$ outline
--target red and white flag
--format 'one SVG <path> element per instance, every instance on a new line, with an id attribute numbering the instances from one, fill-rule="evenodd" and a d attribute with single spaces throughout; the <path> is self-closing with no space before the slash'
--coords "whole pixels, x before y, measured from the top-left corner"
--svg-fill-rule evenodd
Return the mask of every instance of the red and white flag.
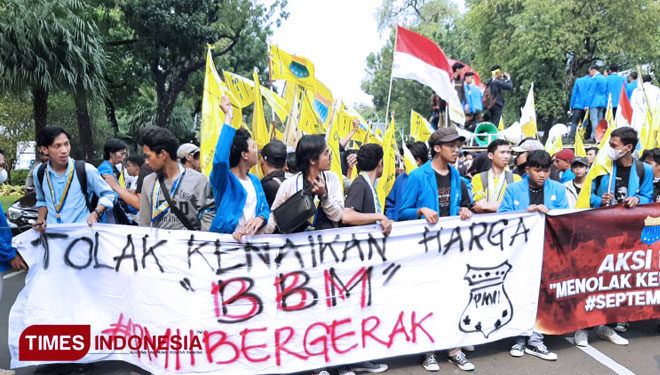
<path id="1" fill-rule="evenodd" d="M 452 69 L 446 56 L 440 47 L 432 41 L 423 36 L 397 25 L 397 36 L 392 68 L 392 77 L 397 78 L 411 79 L 430 87 L 443 99 L 448 103 L 451 120 L 463 125 L 465 118 L 461 103 L 455 90 L 452 80 Z"/>
<path id="2" fill-rule="evenodd" d="M 633 122 L 633 109 L 630 102 L 625 90 L 625 85 L 622 85 L 619 100 L 615 122 L 617 127 L 627 126 L 631 126 Z"/>

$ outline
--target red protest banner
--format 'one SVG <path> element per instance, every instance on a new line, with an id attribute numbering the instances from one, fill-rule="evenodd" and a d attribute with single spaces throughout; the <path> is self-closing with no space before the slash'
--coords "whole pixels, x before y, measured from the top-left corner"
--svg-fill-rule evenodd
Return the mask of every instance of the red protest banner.
<path id="1" fill-rule="evenodd" d="M 585 328 L 616 322 L 646 320 L 660 317 L 660 204 L 649 204 L 630 209 L 617 206 L 557 216 L 546 216 L 544 258 L 536 327 L 539 331 L 550 334 L 562 334 Z"/>

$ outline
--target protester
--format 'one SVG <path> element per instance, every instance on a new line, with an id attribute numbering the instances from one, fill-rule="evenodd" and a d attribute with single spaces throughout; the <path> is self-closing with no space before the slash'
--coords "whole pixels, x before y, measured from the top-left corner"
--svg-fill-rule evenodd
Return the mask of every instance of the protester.
<path id="1" fill-rule="evenodd" d="M 591 77 L 587 72 L 583 77 L 576 79 L 573 88 L 570 101 L 570 110 L 572 113 L 569 144 L 573 142 L 576 135 L 577 124 L 584 120 L 585 112 L 589 107 L 591 103 L 590 90 Z M 586 127 L 586 122 L 582 125 Z"/>
<path id="2" fill-rule="evenodd" d="M 34 180 L 33 171 L 39 167 L 43 163 L 48 161 L 48 155 L 44 155 L 40 150 L 36 150 L 35 159 L 26 177 L 25 186 L 25 190 L 26 194 L 34 192 Z"/>
<path id="3" fill-rule="evenodd" d="M 457 94 L 459 100 L 463 106 L 467 105 L 467 101 L 464 88 L 464 81 L 462 77 L 465 65 L 459 62 L 455 62 L 452 66 L 452 79 L 454 84 L 454 88 Z"/>
<path id="4" fill-rule="evenodd" d="M 208 231 L 215 212 L 215 205 L 208 180 L 205 176 L 193 169 L 184 168 L 177 160 L 178 139 L 168 129 L 153 126 L 141 129 L 139 137 L 143 152 L 150 166 L 154 172 L 145 178 L 142 187 L 146 193 L 141 195 L 138 219 L 140 226 L 166 229 Z"/>
<path id="5" fill-rule="evenodd" d="M 491 161 L 492 166 L 489 170 L 479 173 L 472 178 L 472 185 L 474 200 L 474 211 L 477 213 L 486 213 L 497 212 L 504 194 L 507 185 L 522 179 L 519 175 L 514 174 L 506 169 L 509 163 L 511 156 L 511 149 L 508 141 L 500 139 L 496 139 L 489 144 L 487 150 L 487 156 Z"/>
<path id="6" fill-rule="evenodd" d="M 630 98 L 630 103 L 634 113 L 637 112 L 644 114 L 648 111 L 654 112 L 660 104 L 660 88 L 652 83 L 652 76 L 646 73 L 642 78 L 643 83 L 642 87 L 637 87 L 633 92 Z M 634 121 L 630 126 L 639 126 L 644 122 L 642 121 L 638 122 Z M 641 128 L 635 128 L 636 132 L 641 132 Z"/>
<path id="7" fill-rule="evenodd" d="M 588 167 L 590 168 L 594 161 L 596 157 L 599 150 L 599 149 L 600 148 L 593 146 L 586 149 L 586 160 L 587 158 Z"/>
<path id="8" fill-rule="evenodd" d="M 445 111 L 446 102 L 442 100 L 438 94 L 434 92 L 431 97 L 431 111 L 432 113 L 429 121 L 433 128 L 436 129 L 438 128 L 440 119 L 442 115 Z"/>
<path id="9" fill-rule="evenodd" d="M 357 164 L 360 174 L 351 185 L 346 198 L 342 223 L 347 226 L 364 225 L 377 223 L 381 225 L 384 234 L 388 234 L 391 230 L 392 221 L 384 214 L 375 188 L 376 182 L 383 174 L 383 150 L 381 146 L 376 144 L 365 144 L 359 150 L 357 156 Z"/>
<path id="10" fill-rule="evenodd" d="M 407 182 L 409 176 L 412 171 L 406 171 L 406 173 L 402 173 L 398 175 L 386 200 L 385 214 L 390 219 L 394 221 L 398 221 L 400 207 Z M 413 156 L 418 167 L 424 165 L 428 160 L 428 149 L 425 142 L 408 142 L 407 147 Z"/>
<path id="11" fill-rule="evenodd" d="M 342 179 L 344 191 L 347 192 L 351 185 L 352 181 L 351 177 L 353 177 L 357 174 L 353 171 L 357 169 L 357 157 L 358 149 L 350 149 L 343 152 L 342 163 Z"/>
<path id="12" fill-rule="evenodd" d="M 306 223 L 293 232 L 301 232 L 307 230 L 315 230 L 337 228 L 343 216 L 344 208 L 344 199 L 341 189 L 341 183 L 337 175 L 329 172 L 331 165 L 331 154 L 323 135 L 304 135 L 299 141 L 296 148 L 296 161 L 300 172 L 283 182 L 272 205 L 273 211 L 300 190 L 304 189 L 312 194 L 317 205 L 316 214 Z M 265 233 L 274 233 L 277 224 L 273 215 L 271 215 L 264 230 Z"/>
<path id="13" fill-rule="evenodd" d="M 285 173 L 284 168 L 286 163 L 287 153 L 286 145 L 282 142 L 277 140 L 271 140 L 263 149 L 261 153 L 262 155 L 261 168 L 264 176 L 261 180 L 262 187 L 264 191 L 269 207 L 272 205 L 278 190 L 280 186 L 285 179 Z"/>
<path id="14" fill-rule="evenodd" d="M 563 183 L 566 189 L 566 193 L 567 201 L 568 208 L 575 208 L 579 194 L 586 178 L 587 168 L 588 164 L 586 158 L 582 157 L 575 157 L 571 163 L 571 170 L 574 175 L 574 178 Z"/>
<path id="15" fill-rule="evenodd" d="M 201 167 L 200 156 L 201 152 L 199 147 L 191 143 L 187 143 L 180 145 L 177 151 L 177 156 L 184 168 L 192 169 L 201 172 Z"/>
<path id="16" fill-rule="evenodd" d="M 79 161 L 75 161 L 69 156 L 71 147 L 69 134 L 63 129 L 58 127 L 46 127 L 38 133 L 37 143 L 42 153 L 49 156 L 49 161 L 33 171 L 33 175 L 37 200 L 38 216 L 34 225 L 34 229 L 41 232 L 45 232 L 47 224 L 64 223 L 87 223 L 90 227 L 101 219 L 105 211 L 113 207 L 114 201 L 114 194 L 97 169 L 90 164 Z M 98 197 L 98 205 L 90 208 L 93 193 Z"/>
<path id="17" fill-rule="evenodd" d="M 129 156 L 126 161 L 126 173 L 129 177 L 125 177 L 125 186 L 121 186 L 114 176 L 104 176 L 105 180 L 112 189 L 127 206 L 127 212 L 130 214 L 136 214 L 140 208 L 141 195 L 137 191 L 141 186 L 145 177 L 153 172 L 145 162 L 144 158 L 140 156 Z"/>
<path id="18" fill-rule="evenodd" d="M 2 184 L 6 182 L 8 178 L 8 173 L 6 169 L 5 160 L 5 151 L 1 149 L 0 150 L 0 184 Z"/>
<path id="19" fill-rule="evenodd" d="M 605 79 L 597 66 L 590 66 L 589 71 L 591 76 L 590 87 L 590 95 L 591 100 L 589 104 L 591 127 L 590 137 L 586 142 L 591 143 L 595 142 L 595 134 L 599 122 L 604 116 L 604 111 L 608 101 L 607 92 L 607 85 Z"/>
<path id="20" fill-rule="evenodd" d="M 507 186 L 503 199 L 497 212 L 521 211 L 536 212 L 544 214 L 553 209 L 568 208 L 566 195 L 564 186 L 557 182 L 549 179 L 552 159 L 548 153 L 542 150 L 538 150 L 528 153 L 525 167 L 526 173 L 522 180 Z M 557 354 L 549 351 L 543 342 L 543 336 L 534 330 L 529 336 L 519 336 L 509 352 L 512 357 L 521 357 L 526 353 L 547 360 L 554 360 L 558 358 Z"/>
<path id="21" fill-rule="evenodd" d="M 289 151 L 287 146 L 287 154 L 286 163 L 284 168 L 285 172 L 285 179 L 287 179 L 293 176 L 297 173 L 299 172 L 296 161 L 295 156 L 295 150 L 293 151 Z"/>
<path id="22" fill-rule="evenodd" d="M 619 97 L 621 92 L 621 88 L 625 85 L 625 78 L 619 74 L 619 65 L 613 64 L 609 66 L 610 74 L 606 77 L 605 81 L 606 85 L 606 97 L 611 98 L 613 112 L 613 116 L 616 116 L 619 101 Z"/>
<path id="23" fill-rule="evenodd" d="M 126 185 L 126 189 L 134 191 L 137 185 L 137 178 L 139 174 L 140 169 L 145 161 L 143 157 L 138 155 L 134 155 L 126 158 L 126 172 L 127 176 L 125 176 Z"/>
<path id="24" fill-rule="evenodd" d="M 474 72 L 466 72 L 464 78 L 464 87 L 467 104 L 465 105 L 466 119 L 466 130 L 470 131 L 474 131 L 477 123 L 481 121 L 481 113 L 483 109 L 482 96 L 481 88 L 474 83 Z"/>
<path id="25" fill-rule="evenodd" d="M 501 66 L 495 65 L 490 68 L 492 77 L 486 82 L 486 86 L 490 89 L 491 93 L 495 99 L 495 105 L 490 110 L 490 117 L 493 124 L 497 125 L 499 122 L 505 102 L 502 94 L 502 90 L 513 90 L 513 83 L 509 73 L 503 73 Z"/>
<path id="26" fill-rule="evenodd" d="M 123 141 L 116 139 L 109 139 L 104 146 L 103 161 L 98 167 L 99 172 L 104 179 L 114 191 L 115 187 L 120 188 L 125 188 L 125 183 L 123 180 L 123 164 L 127 149 L 127 145 Z M 127 217 L 128 206 L 125 202 L 121 201 L 121 197 L 115 190 L 115 196 L 120 199 L 115 199 L 115 204 L 112 210 L 108 211 L 101 222 L 115 224 L 131 224 L 132 220 Z M 121 165 L 121 170 L 116 166 Z"/>
<path id="27" fill-rule="evenodd" d="M 608 157 L 614 161 L 611 174 L 598 177 L 592 184 L 592 190 L 590 202 L 592 208 L 621 203 L 629 209 L 641 204 L 651 203 L 653 193 L 653 171 L 651 166 L 633 158 L 632 154 L 638 142 L 637 133 L 630 127 L 622 127 L 613 130 L 610 136 Z"/>
<path id="28" fill-rule="evenodd" d="M 651 200 L 653 202 L 660 202 L 660 148 L 655 148 L 651 150 L 646 150 L 640 159 L 651 166 L 653 171 L 653 192 Z"/>
<path id="29" fill-rule="evenodd" d="M 574 154 L 573 150 L 569 149 L 563 149 L 554 155 L 553 163 L 554 167 L 558 170 L 560 181 L 562 184 L 571 180 L 576 177 L 571 170 L 571 164 L 574 158 Z"/>
<path id="30" fill-rule="evenodd" d="M 228 98 L 223 96 L 220 106 L 225 115 L 225 121 L 216 146 L 210 178 L 216 203 L 217 213 L 213 219 L 210 231 L 221 233 L 233 233 L 235 239 L 240 241 L 243 235 L 253 235 L 266 224 L 270 213 L 268 202 L 260 181 L 258 177 L 247 172 L 257 164 L 258 152 L 256 143 L 251 139 L 248 131 L 244 128 L 236 129 L 232 126 L 233 110 Z"/>
<path id="31" fill-rule="evenodd" d="M 638 73 L 634 71 L 629 74 L 627 78 L 626 91 L 627 96 L 628 100 L 630 100 L 634 91 L 638 84 L 637 81 L 638 77 Z"/>
<path id="32" fill-rule="evenodd" d="M 410 173 L 399 210 L 399 220 L 415 220 L 423 217 L 430 224 L 438 223 L 439 217 L 454 216 L 460 216 L 461 220 L 466 220 L 472 216 L 471 208 L 472 204 L 466 184 L 461 180 L 459 172 L 452 166 L 456 161 L 465 138 L 459 135 L 455 128 L 450 127 L 437 129 L 429 138 L 428 143 L 431 149 L 431 160 Z M 474 370 L 474 365 L 469 362 L 460 348 L 449 349 L 449 361 L 465 371 Z M 439 367 L 435 353 L 426 353 L 422 363 L 423 367 L 428 371 L 439 371 Z"/>

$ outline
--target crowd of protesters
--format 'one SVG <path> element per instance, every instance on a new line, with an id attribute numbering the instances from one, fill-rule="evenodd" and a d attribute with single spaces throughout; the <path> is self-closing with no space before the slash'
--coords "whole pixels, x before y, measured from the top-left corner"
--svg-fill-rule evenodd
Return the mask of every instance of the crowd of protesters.
<path id="1" fill-rule="evenodd" d="M 87 223 L 90 227 L 99 222 L 183 230 L 207 231 L 231 234 L 238 242 L 245 236 L 264 233 L 290 233 L 357 225 L 378 224 L 384 233 L 389 233 L 393 222 L 422 219 L 433 225 L 442 217 L 457 216 L 466 221 L 474 214 L 511 211 L 546 212 L 553 209 L 574 208 L 598 148 L 589 149 L 588 157 L 575 157 L 572 149 L 564 149 L 551 157 L 538 140 L 529 138 L 514 146 L 502 139 L 492 141 L 485 152 L 474 154 L 462 151 L 464 139 L 453 127 L 441 127 L 425 142 L 407 143 L 418 167 L 412 171 L 401 170 L 382 208 L 376 187 L 383 172 L 383 148 L 376 144 L 364 144 L 356 150 L 344 150 L 354 132 L 341 141 L 342 160 L 333 160 L 324 135 L 303 135 L 291 153 L 281 141 L 273 140 L 260 153 L 248 130 L 232 128 L 232 108 L 226 96 L 220 104 L 226 118 L 216 146 L 210 178 L 200 172 L 200 148 L 193 144 L 183 144 L 167 129 L 156 127 L 142 128 L 139 139 L 143 156 L 126 157 L 127 145 L 119 140 L 109 140 L 104 147 L 103 161 L 99 167 L 70 158 L 71 138 L 63 128 L 47 127 L 38 134 L 39 162 L 31 171 L 25 184 L 37 197 L 38 216 L 33 229 L 42 232 L 54 223 Z M 591 186 L 590 207 L 621 204 L 629 208 L 658 200 L 660 193 L 660 149 L 646 150 L 640 158 L 635 158 L 638 135 L 631 127 L 621 127 L 611 132 L 608 156 L 613 161 L 612 176 L 600 176 Z M 518 357 L 528 354 L 547 360 L 555 360 L 559 357 L 545 346 L 541 334 L 532 332 L 512 341 L 511 356 Z M 11 245 L 11 233 L 0 208 L 0 269 L 28 269 L 26 263 Z M 313 199 L 316 209 L 308 217 L 287 219 L 286 204 L 301 194 Z M 349 375 L 358 372 L 382 372 L 388 368 L 385 364 L 365 362 L 337 368 L 339 375 Z M 628 326 L 622 322 L 614 328 L 606 326 L 595 327 L 597 336 L 620 345 L 629 343 L 615 331 L 624 332 Z M 475 368 L 464 353 L 474 347 L 449 349 L 447 360 L 466 372 Z M 421 364 L 427 371 L 440 371 L 436 353 L 425 353 Z M 581 330 L 575 333 L 576 345 L 587 346 L 587 333 Z M 331 163 L 341 162 L 343 177 L 331 172 Z M 262 179 L 249 172 L 258 163 L 263 173 Z M 328 375 L 328 369 L 318 369 L 315 374 Z"/>

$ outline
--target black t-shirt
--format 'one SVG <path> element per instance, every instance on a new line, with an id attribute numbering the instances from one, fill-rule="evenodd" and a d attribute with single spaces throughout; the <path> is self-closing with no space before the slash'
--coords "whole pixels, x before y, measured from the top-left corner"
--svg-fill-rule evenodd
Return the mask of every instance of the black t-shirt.
<path id="1" fill-rule="evenodd" d="M 349 189 L 345 202 L 345 207 L 354 209 L 356 211 L 362 213 L 376 213 L 376 207 L 375 207 L 373 194 L 370 185 L 365 179 L 365 177 L 361 175 L 353 181 Z"/>
<path id="2" fill-rule="evenodd" d="M 652 201 L 655 202 L 660 202 L 660 178 L 654 178 L 653 185 L 653 197 Z"/>
<path id="3" fill-rule="evenodd" d="M 530 200 L 530 205 L 539 205 L 544 204 L 544 191 L 543 187 L 536 189 L 535 189 L 530 186 L 529 190 Z"/>
<path id="4" fill-rule="evenodd" d="M 143 181 L 146 176 L 152 173 L 153 173 L 153 171 L 146 162 L 140 168 L 137 181 L 135 193 L 140 194 L 141 192 Z"/>
<path id="5" fill-rule="evenodd" d="M 573 180 L 572 183 L 575 189 L 577 194 L 579 195 L 582 187 L 575 184 L 575 180 Z"/>
<path id="6" fill-rule="evenodd" d="M 450 216 L 451 212 L 450 210 L 451 194 L 451 173 L 447 173 L 447 175 L 440 175 L 439 173 L 435 172 L 436 181 L 438 189 L 438 196 L 439 210 L 438 215 L 441 217 L 445 217 Z M 465 207 L 470 208 L 471 204 L 468 190 L 464 182 L 461 179 L 461 200 L 459 204 L 460 207 Z"/>
<path id="7" fill-rule="evenodd" d="M 269 206 L 272 206 L 274 200 L 281 184 L 285 179 L 285 172 L 282 170 L 277 170 L 270 173 L 262 178 L 261 183 Z"/>
<path id="8" fill-rule="evenodd" d="M 622 166 L 617 166 L 617 170 L 615 179 L 614 198 L 613 204 L 621 203 L 625 199 L 629 196 L 628 188 L 629 180 L 630 176 L 631 166 L 626 167 Z"/>

